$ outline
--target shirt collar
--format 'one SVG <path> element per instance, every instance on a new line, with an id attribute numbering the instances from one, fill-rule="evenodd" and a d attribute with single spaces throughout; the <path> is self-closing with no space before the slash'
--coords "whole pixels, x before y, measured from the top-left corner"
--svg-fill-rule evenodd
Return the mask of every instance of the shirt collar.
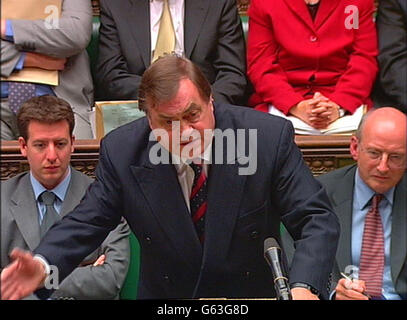
<path id="1" fill-rule="evenodd" d="M 45 191 L 50 191 L 54 193 L 61 201 L 64 201 L 71 177 L 71 169 L 69 165 L 68 168 L 68 173 L 64 179 L 54 188 L 50 190 L 46 189 L 34 176 L 30 170 L 30 179 L 33 189 L 36 201 L 38 201 L 38 197 Z"/>
<path id="2" fill-rule="evenodd" d="M 212 148 L 212 147 L 213 139 L 201 155 L 193 159 L 192 158 L 192 162 L 196 162 L 205 164 L 209 164 L 211 162 Z M 175 154 L 172 155 L 174 165 L 178 173 L 179 173 L 184 170 L 185 170 L 186 166 L 191 162 L 191 160 L 187 160 L 182 158 Z"/>
<path id="3" fill-rule="evenodd" d="M 369 202 L 376 192 L 369 187 L 363 180 L 360 176 L 359 171 L 357 167 L 355 178 L 355 186 L 356 198 L 358 202 L 357 204 L 360 210 L 363 210 L 369 203 Z M 390 188 L 387 192 L 383 194 L 384 198 L 389 202 L 392 207 L 393 203 L 393 199 L 395 187 Z"/>

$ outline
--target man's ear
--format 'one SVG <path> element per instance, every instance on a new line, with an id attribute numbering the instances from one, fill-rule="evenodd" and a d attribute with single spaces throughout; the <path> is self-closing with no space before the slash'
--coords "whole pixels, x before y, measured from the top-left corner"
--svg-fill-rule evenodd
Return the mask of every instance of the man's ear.
<path id="1" fill-rule="evenodd" d="M 18 139 L 20 150 L 21 154 L 25 157 L 27 156 L 27 143 L 24 138 L 20 136 Z"/>
<path id="2" fill-rule="evenodd" d="M 151 124 L 151 119 L 148 113 L 146 113 L 146 117 L 147 119 L 151 130 L 153 130 L 152 123 Z"/>
<path id="3" fill-rule="evenodd" d="M 71 153 L 73 153 L 75 148 L 74 146 L 75 140 L 75 135 L 72 135 L 71 138 Z"/>
<path id="4" fill-rule="evenodd" d="M 357 137 L 356 136 L 352 136 L 351 138 L 350 145 L 350 152 L 352 156 L 352 158 L 356 161 L 358 161 L 359 155 L 359 141 Z"/>

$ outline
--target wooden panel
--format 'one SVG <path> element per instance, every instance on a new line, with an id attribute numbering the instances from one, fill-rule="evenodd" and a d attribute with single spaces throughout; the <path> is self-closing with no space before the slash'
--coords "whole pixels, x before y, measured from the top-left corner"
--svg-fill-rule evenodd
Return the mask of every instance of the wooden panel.
<path id="1" fill-rule="evenodd" d="M 77 140 L 75 143 L 75 150 L 71 158 L 71 163 L 74 168 L 94 178 L 95 169 L 98 161 L 99 153 L 99 142 L 96 140 Z M 0 160 L 1 164 L 0 166 L 1 180 L 5 180 L 21 172 L 28 170 L 29 168 L 26 158 L 21 155 L 17 141 L 1 141 L 1 153 Z"/>
<path id="2" fill-rule="evenodd" d="M 336 136 L 296 136 L 295 140 L 303 154 L 305 161 L 310 168 L 314 175 L 322 174 L 351 163 L 353 162 L 349 153 L 349 143 L 350 137 Z M 5 180 L 15 175 L 29 169 L 28 164 L 26 159 L 21 155 L 17 141 L 2 141 L 1 146 L 0 164 L 1 180 Z M 78 170 L 94 178 L 95 169 L 98 161 L 99 144 L 98 140 L 77 140 L 75 143 L 75 150 L 72 156 L 71 161 L 72 166 Z"/>
<path id="3" fill-rule="evenodd" d="M 350 136 L 296 136 L 295 139 L 296 143 L 299 147 L 303 154 L 304 160 L 310 168 L 313 174 L 316 176 L 350 164 L 354 162 L 350 154 L 349 150 Z"/>

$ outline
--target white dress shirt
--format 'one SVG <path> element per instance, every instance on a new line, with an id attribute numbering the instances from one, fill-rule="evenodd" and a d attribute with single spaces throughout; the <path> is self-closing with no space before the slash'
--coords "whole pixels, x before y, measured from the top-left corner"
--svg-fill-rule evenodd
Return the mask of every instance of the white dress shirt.
<path id="1" fill-rule="evenodd" d="M 173 159 L 175 159 L 178 161 L 173 161 L 175 168 L 176 168 L 178 180 L 181 187 L 186 205 L 190 212 L 190 200 L 189 200 L 195 175 L 195 174 L 191 166 L 183 159 L 174 154 L 172 154 Z M 212 147 L 212 143 L 210 143 L 201 156 L 196 159 L 191 160 L 194 162 L 198 162 L 203 163 L 203 171 L 208 178 L 209 164 L 211 160 Z"/>

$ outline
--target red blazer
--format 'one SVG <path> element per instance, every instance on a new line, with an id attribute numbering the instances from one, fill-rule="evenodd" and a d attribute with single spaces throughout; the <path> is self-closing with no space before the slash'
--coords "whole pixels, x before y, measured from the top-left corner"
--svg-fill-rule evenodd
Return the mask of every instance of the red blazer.
<path id="1" fill-rule="evenodd" d="M 260 110 L 267 111 L 267 105 L 272 104 L 286 114 L 292 106 L 305 99 L 312 97 L 313 93 L 318 91 L 352 113 L 363 103 L 371 104 L 370 95 L 378 69 L 376 58 L 378 54 L 376 32 L 373 16 L 374 9 L 373 0 L 321 0 L 314 23 L 304 0 L 252 0 L 249 11 L 248 53 L 248 74 L 255 91 L 248 104 Z M 348 28 L 355 26 L 356 19 L 351 19 L 357 15 L 359 28 Z"/>

